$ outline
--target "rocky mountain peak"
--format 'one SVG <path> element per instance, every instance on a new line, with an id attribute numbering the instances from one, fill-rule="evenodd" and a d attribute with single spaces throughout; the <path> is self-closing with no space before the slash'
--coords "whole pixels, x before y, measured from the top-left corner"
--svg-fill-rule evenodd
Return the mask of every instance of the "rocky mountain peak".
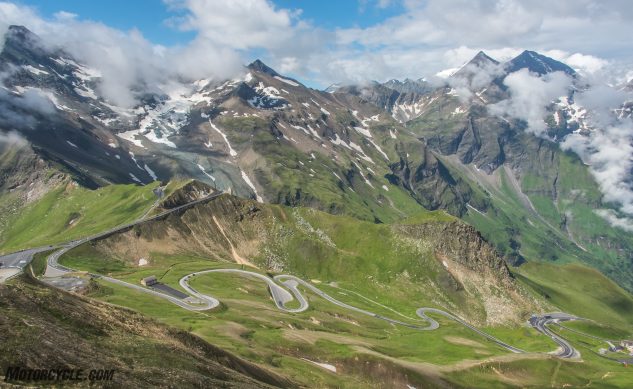
<path id="1" fill-rule="evenodd" d="M 423 79 L 414 80 L 407 78 L 403 81 L 393 79 L 386 82 L 382 85 L 386 87 L 394 90 L 400 93 L 426 93 L 432 89 L 430 85 Z"/>
<path id="2" fill-rule="evenodd" d="M 259 59 L 257 59 L 247 66 L 247 67 L 252 70 L 261 72 L 269 75 L 273 77 L 276 76 L 280 76 L 280 74 L 273 69 L 268 66 L 262 61 Z"/>
<path id="3" fill-rule="evenodd" d="M 509 74 L 524 68 L 528 69 L 531 72 L 541 75 L 561 71 L 571 76 L 575 76 L 576 72 L 569 66 L 563 63 L 533 51 L 525 50 L 518 56 L 506 63 L 506 69 Z"/>
<path id="4" fill-rule="evenodd" d="M 471 60 L 454 73 L 451 77 L 456 78 L 469 78 L 471 77 L 482 69 L 488 69 L 499 66 L 499 62 L 494 59 L 490 57 L 482 51 L 479 51 Z"/>
<path id="5" fill-rule="evenodd" d="M 16 53 L 23 53 L 27 55 L 31 54 L 37 56 L 44 55 L 46 51 L 40 37 L 25 27 L 17 25 L 11 25 L 6 32 L 3 51 L 7 51 L 8 50 Z"/>
<path id="6" fill-rule="evenodd" d="M 39 40 L 39 37 L 24 26 L 16 25 L 10 25 L 6 35 L 6 39 L 13 39 L 21 41 L 35 40 Z"/>
<path id="7" fill-rule="evenodd" d="M 499 64 L 499 62 L 486 54 L 484 51 L 480 51 L 468 62 L 471 64 L 481 64 L 488 63 Z"/>

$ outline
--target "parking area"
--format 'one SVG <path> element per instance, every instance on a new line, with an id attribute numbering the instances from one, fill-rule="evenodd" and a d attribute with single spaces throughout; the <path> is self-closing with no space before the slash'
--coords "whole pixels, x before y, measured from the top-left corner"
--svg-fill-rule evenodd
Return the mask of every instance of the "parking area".
<path id="1" fill-rule="evenodd" d="M 190 296 L 167 285 L 159 283 L 156 284 L 152 285 L 151 288 L 156 290 L 160 292 L 168 294 L 176 298 L 180 299 L 184 299 Z"/>

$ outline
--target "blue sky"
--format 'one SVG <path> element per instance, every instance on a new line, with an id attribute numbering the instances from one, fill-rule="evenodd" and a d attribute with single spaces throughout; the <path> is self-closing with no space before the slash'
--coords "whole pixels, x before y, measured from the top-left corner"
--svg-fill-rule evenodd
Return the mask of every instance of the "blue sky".
<path id="1" fill-rule="evenodd" d="M 163 0 L 114 0 L 100 1 L 78 0 L 33 0 L 19 2 L 22 4 L 35 7 L 45 17 L 52 18 L 54 14 L 60 11 L 64 11 L 77 14 L 79 18 L 101 22 L 109 26 L 123 30 L 139 29 L 148 40 L 163 45 L 184 44 L 189 41 L 195 36 L 195 32 L 183 32 L 169 26 L 164 22 L 180 12 L 168 8 Z M 369 2 L 350 0 L 277 0 L 271 2 L 278 8 L 301 9 L 300 17 L 320 27 L 327 29 L 358 27 L 364 28 L 378 23 L 401 12 L 403 8 L 400 3 L 395 3 L 381 9 Z"/>
<path id="2" fill-rule="evenodd" d="M 181 44 L 193 38 L 195 33 L 178 31 L 166 25 L 164 21 L 173 15 L 163 1 L 159 0 L 113 0 L 101 1 L 79 0 L 33 0 L 31 1 L 21 1 L 22 4 L 35 7 L 43 17 L 52 18 L 54 14 L 60 11 L 64 11 L 76 14 L 82 19 L 88 19 L 100 22 L 112 27 L 123 30 L 129 30 L 135 28 L 139 29 L 147 39 L 153 42 L 166 45 Z"/>

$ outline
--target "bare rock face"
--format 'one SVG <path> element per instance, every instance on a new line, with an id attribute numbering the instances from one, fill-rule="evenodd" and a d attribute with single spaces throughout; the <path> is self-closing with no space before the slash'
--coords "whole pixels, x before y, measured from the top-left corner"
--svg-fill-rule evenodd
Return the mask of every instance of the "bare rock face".
<path id="1" fill-rule="evenodd" d="M 424 237 L 434 242 L 435 251 L 447 257 L 471 270 L 479 272 L 486 272 L 493 271 L 501 279 L 509 279 L 512 277 L 504 260 L 501 258 L 492 245 L 485 241 L 478 231 L 471 226 L 459 221 L 444 223 L 432 223 L 400 227 L 413 236 Z"/>
<path id="2" fill-rule="evenodd" d="M 203 198 L 215 192 L 215 189 L 205 183 L 195 180 L 193 180 L 184 185 L 162 201 L 161 207 L 165 209 L 172 209 L 177 207 Z"/>
<path id="3" fill-rule="evenodd" d="M 480 304 L 483 310 L 478 312 L 462 310 L 459 315 L 479 324 L 494 325 L 522 321 L 527 313 L 542 310 L 541 303 L 530 297 L 514 279 L 503 259 L 494 248 L 471 226 L 457 220 L 448 222 L 435 222 L 410 225 L 397 225 L 393 227 L 396 233 L 425 242 L 432 248 L 438 261 L 446 273 L 441 278 L 442 287 L 451 289 Z"/>

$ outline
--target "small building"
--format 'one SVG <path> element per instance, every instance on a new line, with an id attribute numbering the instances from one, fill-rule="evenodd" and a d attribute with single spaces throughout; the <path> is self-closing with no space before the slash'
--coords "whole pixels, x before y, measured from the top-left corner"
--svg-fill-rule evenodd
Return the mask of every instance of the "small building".
<path id="1" fill-rule="evenodd" d="M 142 285 L 147 287 L 155 285 L 158 283 L 156 276 L 151 275 L 153 276 L 146 277 L 140 280 Z"/>

